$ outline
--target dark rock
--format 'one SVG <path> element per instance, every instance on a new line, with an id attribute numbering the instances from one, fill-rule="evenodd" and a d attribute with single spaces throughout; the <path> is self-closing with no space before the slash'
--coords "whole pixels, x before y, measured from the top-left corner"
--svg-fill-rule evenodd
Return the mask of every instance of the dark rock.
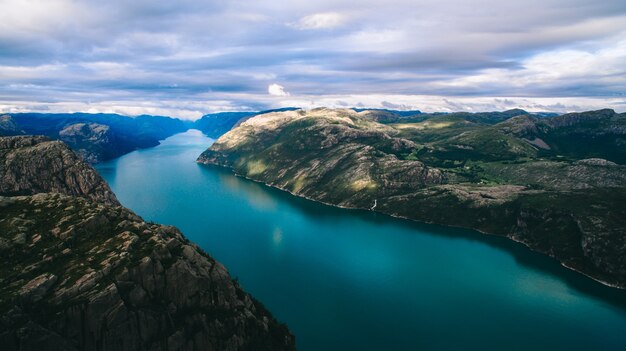
<path id="1" fill-rule="evenodd" d="M 0 194 L 13 197 L 0 197 L 0 249 L 4 258 L 0 270 L 0 342 L 4 350 L 295 350 L 295 341 L 287 327 L 277 322 L 263 306 L 244 291 L 230 276 L 224 267 L 195 245 L 186 240 L 176 228 L 147 223 L 130 211 L 120 206 L 108 186 L 89 165 L 82 161 L 65 144 L 42 137 L 0 137 Z"/>
<path id="2" fill-rule="evenodd" d="M 0 194 L 5 196 L 34 194 L 44 192 L 54 192 L 84 197 L 107 204 L 120 205 L 110 188 L 97 172 L 82 160 L 64 144 L 58 141 L 51 141 L 45 137 L 35 136 L 0 137 Z"/>
<path id="3" fill-rule="evenodd" d="M 0 213 L 0 234 L 4 239 L 13 237 L 18 229 L 8 223 L 19 213 L 35 220 L 27 228 L 28 232 L 39 232 L 43 238 L 32 244 L 25 242 L 4 250 L 5 263 L 0 270 L 3 282 L 0 292 L 0 340 L 14 340 L 5 350 L 52 350 L 58 345 L 45 346 L 45 342 L 54 342 L 70 349 L 91 350 L 113 350 L 162 349 L 166 343 L 169 350 L 294 350 L 294 340 L 286 327 L 278 323 L 264 307 L 241 289 L 222 265 L 214 260 L 195 245 L 187 241 L 176 228 L 146 223 L 125 208 L 99 204 L 80 198 L 57 194 L 40 194 L 33 196 L 16 196 Z M 73 237 L 63 238 L 52 233 L 65 231 L 71 227 L 77 234 Z M 94 218 L 101 218 L 94 227 Z M 42 257 L 51 257 L 47 262 Z M 36 268 L 26 270 L 29 265 Z"/>
<path id="4" fill-rule="evenodd" d="M 83 160 L 90 163 L 97 163 L 110 158 L 114 155 L 108 155 L 111 151 L 116 149 L 116 139 L 109 126 L 93 123 L 76 123 L 66 127 L 59 132 L 59 139 L 67 144 L 82 157 Z"/>

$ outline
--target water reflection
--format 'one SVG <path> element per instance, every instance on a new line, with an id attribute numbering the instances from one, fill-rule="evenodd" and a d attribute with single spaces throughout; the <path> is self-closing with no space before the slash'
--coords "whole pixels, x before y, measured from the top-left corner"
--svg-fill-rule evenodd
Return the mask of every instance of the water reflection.
<path id="1" fill-rule="evenodd" d="M 217 168 L 218 180 L 223 187 L 233 192 L 240 194 L 245 194 L 250 204 L 259 209 L 267 209 L 267 210 L 276 208 L 276 203 L 270 195 L 265 190 L 261 184 L 251 181 L 244 181 L 231 173 L 215 166 L 205 165 L 198 165 L 198 167 L 211 169 L 207 172 L 216 172 L 216 168 Z"/>
<path id="2" fill-rule="evenodd" d="M 272 236 L 273 242 L 275 246 L 279 247 L 282 241 L 283 237 L 283 233 L 281 229 L 279 228 L 275 228 L 273 231 Z"/>

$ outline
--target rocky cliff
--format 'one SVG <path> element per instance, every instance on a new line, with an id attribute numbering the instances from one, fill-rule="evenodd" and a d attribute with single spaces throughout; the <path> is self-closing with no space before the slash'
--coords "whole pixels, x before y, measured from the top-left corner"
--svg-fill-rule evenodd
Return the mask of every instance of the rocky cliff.
<path id="1" fill-rule="evenodd" d="M 313 200 L 343 207 L 369 209 L 404 218 L 476 229 L 488 233 L 506 236 L 557 259 L 565 265 L 612 286 L 626 288 L 626 167 L 601 158 L 588 158 L 586 150 L 565 157 L 553 151 L 566 143 L 548 137 L 565 132 L 561 120 L 580 120 L 566 123 L 568 129 L 584 130 L 578 123 L 587 123 L 585 128 L 598 131 L 586 121 L 600 119 L 602 128 L 616 131 L 624 117 L 613 112 L 589 112 L 594 117 L 566 116 L 552 123 L 525 114 L 501 120 L 501 115 L 454 114 L 411 122 L 380 124 L 366 111 L 315 109 L 316 110 L 266 114 L 253 117 L 220 138 L 198 158 L 198 162 L 231 168 L 238 174 Z M 626 154 L 625 149 L 603 148 L 603 155 L 614 155 L 618 160 Z"/>
<path id="2" fill-rule="evenodd" d="M 30 195 L 38 193 L 61 193 L 88 198 L 92 200 L 111 205 L 119 205 L 115 195 L 106 183 L 94 169 L 83 161 L 64 143 L 57 141 L 52 141 L 45 137 L 37 136 L 16 136 L 0 138 L 0 195 L 8 196 L 19 195 Z"/>
<path id="3" fill-rule="evenodd" d="M 222 137 L 208 150 L 199 157 L 198 162 L 224 165 L 232 168 L 238 173 L 309 198 L 346 207 L 370 208 L 373 204 L 374 194 L 383 193 L 389 196 L 402 193 L 408 189 L 444 183 L 446 174 L 417 160 L 400 161 L 393 153 L 408 152 L 417 146 L 407 139 L 396 138 L 393 128 L 359 117 L 359 113 L 349 110 L 315 110 L 310 112 L 296 111 L 264 114 L 250 119 Z"/>
<path id="4" fill-rule="evenodd" d="M 83 160 L 89 163 L 98 163 L 104 160 L 112 158 L 117 155 L 116 137 L 111 131 L 109 126 L 95 123 L 78 123 L 67 126 L 59 132 L 59 139 L 71 147 L 74 151 L 80 155 Z"/>
<path id="5" fill-rule="evenodd" d="M 0 200 L 0 255 L 4 258 L 0 270 L 0 341 L 3 350 L 294 350 L 295 342 L 287 327 L 277 322 L 265 308 L 242 289 L 229 275 L 223 266 L 185 238 L 176 228 L 146 222 L 118 204 L 107 186 L 88 165 L 82 162 L 62 143 L 39 137 L 0 138 L 1 185 L 3 190 Z"/>

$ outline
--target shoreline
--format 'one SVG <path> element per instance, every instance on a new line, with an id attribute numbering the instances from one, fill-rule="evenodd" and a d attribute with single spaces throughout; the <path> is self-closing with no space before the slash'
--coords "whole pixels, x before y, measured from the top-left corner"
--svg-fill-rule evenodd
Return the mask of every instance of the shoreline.
<path id="1" fill-rule="evenodd" d="M 397 219 L 406 220 L 416 223 L 444 226 L 443 227 L 471 230 L 483 235 L 505 238 L 515 243 L 521 244 L 528 250 L 541 254 L 550 258 L 559 263 L 559 265 L 571 271 L 575 272 L 604 286 L 622 291 L 626 291 L 626 286 L 621 286 L 603 280 L 566 264 L 548 253 L 536 250 L 532 248 L 526 243 L 522 241 L 506 235 L 487 232 L 479 229 L 457 225 L 445 224 L 411 218 L 409 217 L 382 212 L 378 210 L 345 206 L 329 203 L 302 195 L 293 192 L 276 185 L 269 184 L 263 181 L 254 179 L 238 173 L 232 167 L 223 165 L 196 160 L 195 162 L 203 165 L 217 167 L 228 170 L 235 176 L 255 182 L 271 188 L 276 189 L 296 197 L 301 198 L 324 205 L 347 210 L 363 211 L 372 212 Z"/>

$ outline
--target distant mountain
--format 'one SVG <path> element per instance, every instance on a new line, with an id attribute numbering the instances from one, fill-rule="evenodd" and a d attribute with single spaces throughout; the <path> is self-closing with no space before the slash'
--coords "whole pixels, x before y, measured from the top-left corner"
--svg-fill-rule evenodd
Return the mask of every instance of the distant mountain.
<path id="1" fill-rule="evenodd" d="M 0 136 L 6 136 L 21 135 L 25 133 L 17 124 L 10 115 L 4 115 L 0 117 Z"/>
<path id="2" fill-rule="evenodd" d="M 535 137 L 540 138 L 550 145 L 554 153 L 567 157 L 602 158 L 621 164 L 626 164 L 626 113 L 619 114 L 609 108 L 603 110 L 580 113 L 571 113 L 543 120 L 538 123 L 538 131 Z"/>
<path id="3" fill-rule="evenodd" d="M 418 110 L 404 111 L 381 109 L 353 108 L 353 110 L 368 118 L 377 122 L 386 124 L 393 123 L 405 123 L 422 122 L 434 118 L 438 118 L 461 119 L 470 122 L 475 123 L 492 124 L 500 122 L 512 117 L 520 115 L 532 115 L 539 118 L 559 116 L 555 113 L 540 112 L 538 113 L 530 113 L 521 109 L 513 109 L 504 111 L 482 112 L 453 112 L 449 113 L 443 112 L 425 113 Z"/>
<path id="4" fill-rule="evenodd" d="M 373 120 L 380 123 L 392 123 L 404 120 L 415 120 L 422 119 L 422 112 L 418 110 L 407 110 L 403 111 L 401 110 L 379 109 L 357 108 L 351 108 L 356 112 L 362 113 Z"/>
<path id="5" fill-rule="evenodd" d="M 201 131 L 209 137 L 215 139 L 232 129 L 232 128 L 239 120 L 256 115 L 259 112 L 222 112 L 205 115 L 194 123 L 193 127 Z"/>
<path id="6" fill-rule="evenodd" d="M 277 109 L 261 111 L 239 112 L 222 112 L 205 115 L 193 124 L 193 128 L 200 130 L 209 137 L 216 139 L 247 119 L 256 115 L 266 113 L 286 111 L 296 110 L 299 108 L 280 108 L 282 109 Z"/>
<path id="7" fill-rule="evenodd" d="M 388 109 L 366 108 L 351 108 L 356 112 L 371 111 L 375 112 L 379 112 L 388 113 L 404 117 L 412 116 L 417 115 L 423 113 L 419 110 L 396 110 Z"/>
<path id="8" fill-rule="evenodd" d="M 356 112 L 350 109 L 321 109 L 256 115 L 221 137 L 198 158 L 198 162 L 226 167 L 241 175 L 313 200 L 343 207 L 373 210 L 392 215 L 426 222 L 465 227 L 508 237 L 555 258 L 565 265 L 610 285 L 626 289 L 626 144 L 626 114 L 618 114 L 611 110 L 592 111 L 553 117 L 535 116 L 521 110 L 476 114 L 460 113 L 432 115 L 427 119 L 377 122 L 370 111 Z"/>
<path id="9" fill-rule="evenodd" d="M 457 120 L 449 118 L 458 114 L 447 115 L 445 119 L 441 118 L 428 120 L 422 126 L 438 121 L 442 127 L 425 130 L 418 130 L 408 127 L 403 130 L 404 134 L 422 142 L 434 142 L 422 150 L 422 154 L 434 159 L 451 161 L 476 160 L 513 160 L 519 157 L 547 157 L 554 158 L 563 157 L 571 159 L 600 158 L 626 165 L 626 114 L 617 114 L 612 109 L 578 113 L 573 113 L 547 118 L 539 118 L 531 114 L 520 115 L 498 123 L 482 125 L 478 123 L 468 123 L 467 119 Z"/>
<path id="10" fill-rule="evenodd" d="M 69 145 L 80 155 L 82 159 L 90 163 L 98 163 L 102 161 L 116 157 L 121 153 L 115 133 L 112 132 L 110 126 L 94 123 L 76 123 L 67 126 L 59 132 L 59 139 Z"/>
<path id="11" fill-rule="evenodd" d="M 167 117 L 146 115 L 131 117 L 114 114 L 94 114 L 82 113 L 60 114 L 24 113 L 10 115 L 13 122 L 23 133 L 14 133 L 10 135 L 24 134 L 35 135 L 43 135 L 53 139 L 59 139 L 67 142 L 70 147 L 78 151 L 88 162 L 95 163 L 114 158 L 134 150 L 158 145 L 159 141 L 177 133 L 187 130 L 189 126 L 179 119 Z"/>

